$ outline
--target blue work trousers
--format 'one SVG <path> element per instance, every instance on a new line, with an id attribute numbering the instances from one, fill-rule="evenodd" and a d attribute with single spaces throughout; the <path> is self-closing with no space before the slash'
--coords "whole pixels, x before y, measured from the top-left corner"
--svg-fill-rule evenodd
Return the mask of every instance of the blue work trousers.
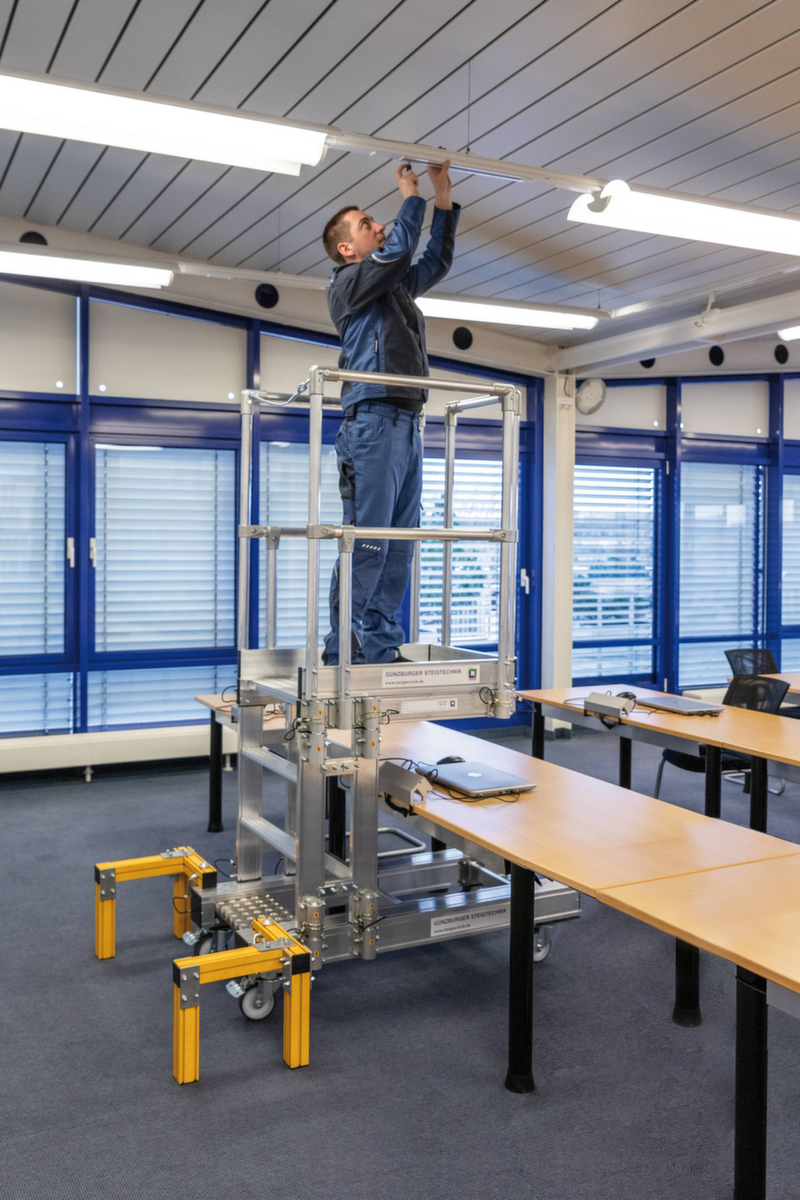
<path id="1" fill-rule="evenodd" d="M 365 527 L 418 527 L 422 486 L 421 416 L 384 402 L 359 402 L 354 419 L 343 420 L 336 442 L 340 492 L 343 500 L 343 523 Z M 383 663 L 393 661 L 406 636 L 396 617 L 408 585 L 413 548 L 413 542 L 356 539 L 352 556 L 352 662 Z M 330 594 L 331 630 L 325 641 L 324 661 L 328 665 L 338 665 L 339 626 L 338 617 L 339 587 L 339 561 L 332 574 Z"/>

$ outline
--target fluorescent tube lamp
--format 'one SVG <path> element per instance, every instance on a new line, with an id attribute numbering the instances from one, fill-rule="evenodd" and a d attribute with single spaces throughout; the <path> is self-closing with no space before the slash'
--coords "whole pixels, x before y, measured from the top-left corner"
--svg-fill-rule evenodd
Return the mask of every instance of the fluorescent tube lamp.
<path id="1" fill-rule="evenodd" d="M 598 318 L 584 314 L 465 301 L 440 299 L 422 296 L 415 301 L 425 316 L 538 328 L 548 328 L 566 330 L 578 329 L 591 330 L 598 324 Z"/>
<path id="2" fill-rule="evenodd" d="M 778 253 L 800 255 L 800 220 L 735 209 L 702 202 L 632 191 L 628 184 L 621 180 L 613 180 L 604 187 L 597 197 L 589 192 L 575 200 L 568 213 L 568 220 L 658 235 Z"/>
<path id="3" fill-rule="evenodd" d="M 779 337 L 782 341 L 790 341 L 800 339 L 800 325 L 776 331 Z"/>
<path id="4" fill-rule="evenodd" d="M 169 286 L 173 279 L 173 272 L 169 270 L 126 263 L 60 256 L 53 254 L 0 248 L 0 274 L 9 274 L 103 284 L 156 289 Z"/>
<path id="5" fill-rule="evenodd" d="M 299 176 L 301 164 L 317 165 L 325 154 L 326 132 L 198 106 L 144 98 L 132 93 L 120 94 L 106 89 L 67 84 L 21 74 L 1 72 L 0 77 L 0 128 L 209 162 Z"/>

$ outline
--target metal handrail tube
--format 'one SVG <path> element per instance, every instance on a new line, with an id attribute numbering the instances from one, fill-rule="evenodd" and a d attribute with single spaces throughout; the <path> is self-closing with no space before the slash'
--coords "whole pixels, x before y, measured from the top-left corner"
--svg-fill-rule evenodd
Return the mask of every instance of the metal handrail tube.
<path id="1" fill-rule="evenodd" d="M 487 384 L 472 384 L 426 377 L 421 377 L 341 370 L 337 368 L 318 368 L 322 379 L 327 382 L 373 382 L 390 387 L 422 389 L 428 391 L 453 391 L 481 395 L 490 395 L 500 397 L 511 395 L 516 389 L 514 385 L 491 382 Z"/>
<path id="2" fill-rule="evenodd" d="M 469 410 L 493 406 L 503 402 L 501 396 L 487 395 L 485 396 L 479 396 L 473 399 L 455 401 L 448 403 L 445 407 L 446 414 L 463 412 Z"/>
<path id="3" fill-rule="evenodd" d="M 448 412 L 446 417 L 445 436 L 444 522 L 444 528 L 451 528 L 453 524 L 454 479 L 457 419 L 456 413 Z M 443 548 L 442 599 L 442 645 L 449 646 L 451 641 L 452 550 L 452 543 L 448 541 Z"/>
<path id="4" fill-rule="evenodd" d="M 308 526 L 276 526 L 271 528 L 279 533 L 280 537 L 309 538 L 309 541 L 332 540 L 351 534 L 357 538 L 410 541 L 490 541 L 503 542 L 516 540 L 516 530 L 512 528 L 493 529 L 462 527 L 453 528 L 371 527 L 317 525 L 315 535 L 310 535 Z M 260 527 L 246 527 L 254 530 Z M 259 535 L 253 534 L 246 537 Z"/>
<path id="5" fill-rule="evenodd" d="M 275 649 L 277 641 L 277 547 L 274 537 L 268 540 L 267 553 L 267 627 L 266 631 L 267 639 L 266 645 L 268 649 Z"/>
<path id="6" fill-rule="evenodd" d="M 258 409 L 258 400 L 245 391 L 242 395 L 240 408 L 241 440 L 239 467 L 239 496 L 240 528 L 238 542 L 237 645 L 238 649 L 249 649 L 249 610 L 250 554 L 249 538 L 241 533 L 242 526 L 250 517 L 252 486 L 252 441 L 254 414 Z"/>
<path id="7" fill-rule="evenodd" d="M 307 604 L 306 627 L 307 636 L 305 669 L 306 673 L 306 695 L 308 699 L 316 699 L 318 693 L 317 670 L 317 653 L 319 638 L 319 539 L 309 537 L 307 547 Z M 310 396 L 309 421 L 309 489 L 308 516 L 309 526 L 319 523 L 320 503 L 322 425 L 322 394 L 313 392 Z"/>
<path id="8" fill-rule="evenodd" d="M 412 645 L 419 640 L 420 616 L 420 543 L 416 542 L 413 548 L 410 579 L 409 641 Z"/>
<path id="9" fill-rule="evenodd" d="M 350 678 L 352 634 L 352 545 L 346 546 L 340 542 L 338 570 L 339 596 L 338 614 L 339 624 L 339 660 L 337 676 L 339 706 L 338 727 L 344 730 L 352 729 L 352 702 L 350 698 Z"/>
<path id="10" fill-rule="evenodd" d="M 502 672 L 500 693 L 498 699 L 505 708 L 509 708 L 513 702 L 515 682 L 515 617 L 516 543 L 501 544 L 500 559 L 500 576 L 498 652 Z M 516 519 L 519 442 L 519 415 L 510 407 L 503 407 L 503 467 L 501 521 L 505 527 L 513 527 Z"/>

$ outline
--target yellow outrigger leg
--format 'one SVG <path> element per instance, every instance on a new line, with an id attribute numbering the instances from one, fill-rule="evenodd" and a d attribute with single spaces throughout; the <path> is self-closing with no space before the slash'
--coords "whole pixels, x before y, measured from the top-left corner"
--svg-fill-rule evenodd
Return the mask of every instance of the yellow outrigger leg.
<path id="1" fill-rule="evenodd" d="M 215 888 L 217 884 L 217 873 L 215 868 L 187 845 L 152 856 L 95 864 L 95 954 L 100 960 L 115 957 L 115 918 L 116 884 L 122 882 L 160 876 L 176 876 L 173 891 L 173 928 L 175 936 L 180 938 L 193 927 L 189 894 L 189 882 L 196 879 L 202 889 Z"/>
<path id="2" fill-rule="evenodd" d="M 282 972 L 284 1004 L 283 1055 L 285 1063 L 292 1068 L 309 1065 L 310 972 L 311 957 L 308 949 L 277 924 L 256 919 L 253 923 L 254 945 L 205 955 L 175 960 L 173 964 L 174 1012 L 173 1074 L 179 1085 L 199 1079 L 199 1024 L 200 986 L 206 983 L 271 972 Z"/>

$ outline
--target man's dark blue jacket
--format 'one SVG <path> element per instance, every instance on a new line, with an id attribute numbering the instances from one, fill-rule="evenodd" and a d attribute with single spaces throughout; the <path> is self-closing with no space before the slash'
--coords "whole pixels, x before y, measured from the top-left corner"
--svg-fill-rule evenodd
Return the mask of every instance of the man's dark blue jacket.
<path id="1" fill-rule="evenodd" d="M 444 277 L 451 266 L 459 206 L 454 205 L 452 210 L 435 209 L 427 249 L 419 262 L 412 266 L 423 223 L 426 201 L 418 195 L 404 199 L 392 230 L 383 247 L 359 262 L 336 267 L 327 289 L 329 312 L 340 336 L 342 347 L 339 363 L 340 369 L 417 376 L 428 376 L 424 317 L 412 300 L 431 288 Z M 341 401 L 343 408 L 365 399 L 381 399 L 390 394 L 423 403 L 428 395 L 424 390 L 389 388 L 378 384 L 344 383 Z"/>

